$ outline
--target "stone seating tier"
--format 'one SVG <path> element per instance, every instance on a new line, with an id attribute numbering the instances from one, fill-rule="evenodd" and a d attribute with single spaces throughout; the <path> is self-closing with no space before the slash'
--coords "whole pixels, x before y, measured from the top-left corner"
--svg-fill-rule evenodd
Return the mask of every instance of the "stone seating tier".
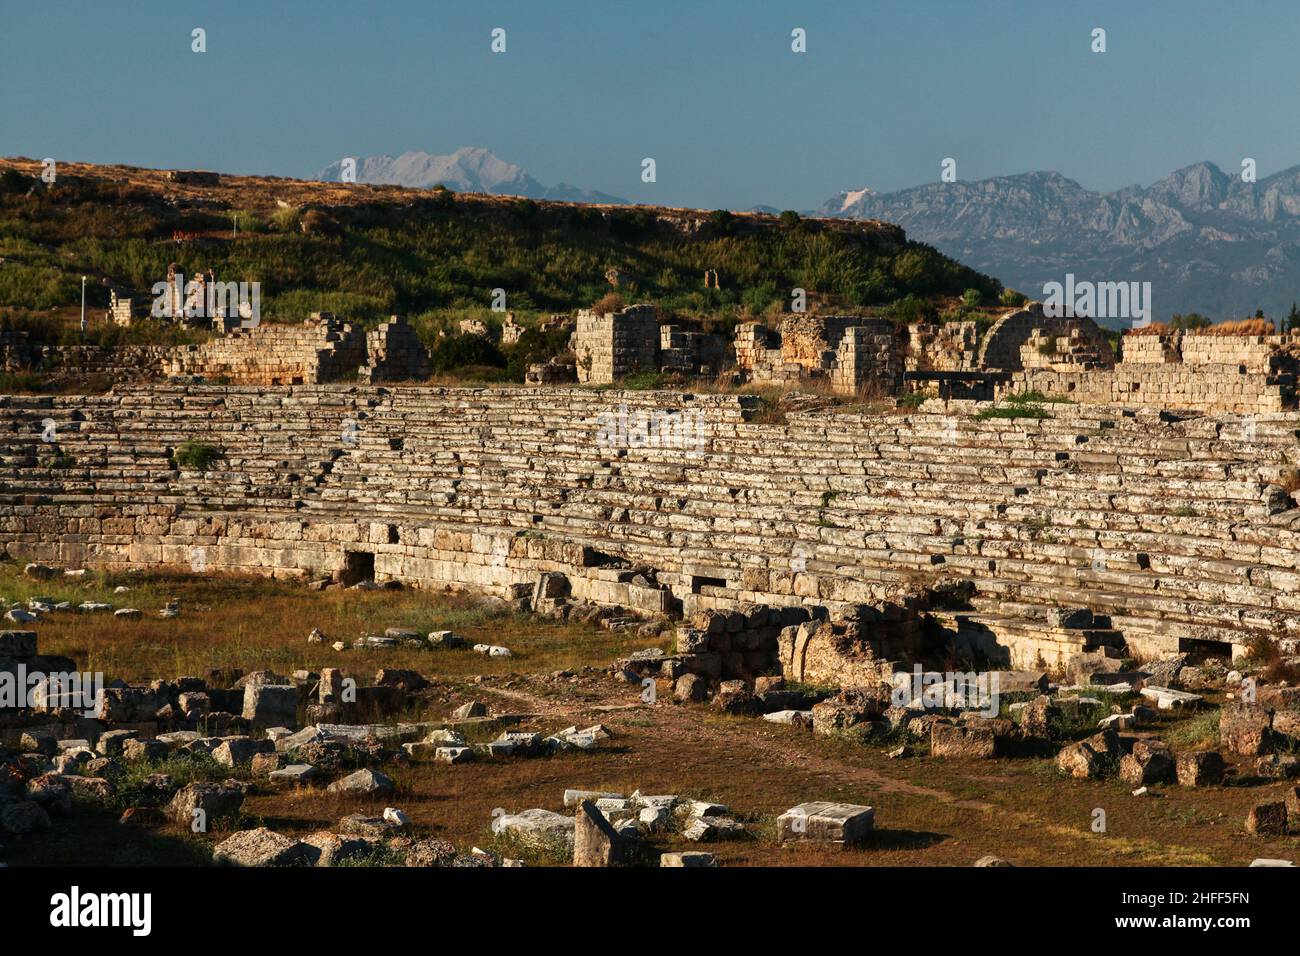
<path id="1" fill-rule="evenodd" d="M 739 602 L 847 604 L 877 601 L 889 588 L 948 576 L 973 577 L 979 590 L 974 609 L 1032 648 L 1024 625 L 1054 606 L 1086 606 L 1110 615 L 1133 649 L 1169 650 L 1184 640 L 1216 640 L 1241 647 L 1254 633 L 1295 634 L 1300 628 L 1298 511 L 1277 484 L 1298 455 L 1296 414 L 1181 419 L 1088 406 L 1058 405 L 1047 419 L 986 420 L 928 414 L 861 415 L 832 410 L 790 415 L 784 424 L 756 423 L 754 398 L 569 389 L 465 389 L 314 386 L 276 389 L 167 386 L 106 396 L 0 397 L 0 543 L 15 557 L 68 563 L 187 564 L 192 548 L 203 547 L 208 567 L 290 576 L 339 570 L 349 550 L 372 553 L 378 577 L 510 593 L 547 569 L 569 574 L 576 596 L 634 605 L 663 601 L 662 595 L 632 595 L 608 557 L 652 565 L 683 607 L 733 606 Z M 600 431 L 640 413 L 688 412 L 681 449 L 600 439 Z M 209 442 L 223 453 L 207 473 L 177 470 L 168 452 L 188 440 Z M 55 442 L 41 441 L 45 419 L 55 420 Z M 1045 663 L 1052 642 L 1037 641 Z"/>

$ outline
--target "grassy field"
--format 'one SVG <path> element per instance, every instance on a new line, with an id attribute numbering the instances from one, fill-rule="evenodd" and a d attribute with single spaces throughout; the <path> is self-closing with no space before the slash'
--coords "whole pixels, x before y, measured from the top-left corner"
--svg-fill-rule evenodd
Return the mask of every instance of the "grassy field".
<path id="1" fill-rule="evenodd" d="M 118 619 L 109 614 L 55 613 L 38 624 L 41 652 L 73 657 L 82 669 L 103 672 L 108 680 L 144 681 L 205 673 L 210 668 L 268 669 L 281 673 L 332 666 L 371 676 L 380 667 L 413 668 L 430 677 L 457 679 L 479 674 L 542 673 L 609 661 L 655 642 L 630 633 L 517 615 L 498 603 L 455 594 L 409 590 L 344 590 L 312 592 L 299 585 L 261 578 L 155 572 L 91 573 L 83 581 L 31 581 L 16 564 L 0 564 L 0 598 L 10 602 L 45 596 L 58 601 L 99 601 L 142 610 L 140 620 Z M 307 645 L 306 637 L 313 627 L 324 631 L 329 642 L 379 634 L 391 626 L 425 632 L 451 629 L 471 643 L 503 644 L 512 650 L 514 658 L 487 658 L 470 650 L 366 649 L 335 651 L 328 645 Z M 180 602 L 180 616 L 166 621 L 156 613 L 171 600 Z"/>

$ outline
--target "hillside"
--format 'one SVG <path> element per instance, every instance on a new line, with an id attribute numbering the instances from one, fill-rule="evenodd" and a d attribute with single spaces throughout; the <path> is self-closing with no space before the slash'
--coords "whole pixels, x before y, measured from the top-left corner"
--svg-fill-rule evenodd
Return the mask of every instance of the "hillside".
<path id="1" fill-rule="evenodd" d="M 448 310 L 485 310 L 495 288 L 505 289 L 508 307 L 522 314 L 583 308 L 610 290 L 605 274 L 611 267 L 622 272 L 621 295 L 689 315 L 759 313 L 787 301 L 792 287 L 847 307 L 886 305 L 905 296 L 951 297 L 973 287 L 992 300 L 1001 284 L 905 237 L 902 229 L 882 222 L 554 202 L 436 190 L 226 175 L 188 176 L 132 167 L 60 164 L 55 185 L 38 182 L 39 162 L 0 159 L 0 308 L 32 310 L 65 309 L 79 304 L 81 275 L 89 275 L 88 303 L 98 310 L 106 305 L 110 286 L 146 293 L 174 261 L 188 274 L 211 269 L 224 281 L 260 281 L 264 319 L 298 320 L 313 310 L 328 310 L 368 322 L 396 312 L 414 316 Z M 704 289 L 703 274 L 708 268 L 719 272 L 722 289 Z"/>

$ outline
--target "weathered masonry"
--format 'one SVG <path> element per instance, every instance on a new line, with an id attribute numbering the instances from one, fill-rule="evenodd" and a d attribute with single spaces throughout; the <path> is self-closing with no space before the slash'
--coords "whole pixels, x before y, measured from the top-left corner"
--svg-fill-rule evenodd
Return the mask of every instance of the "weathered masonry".
<path id="1" fill-rule="evenodd" d="M 1255 635 L 1300 635 L 1300 512 L 1284 487 L 1300 454 L 1297 414 L 1185 417 L 1075 405 L 1054 406 L 1046 419 L 976 419 L 928 414 L 865 415 L 828 409 L 791 415 L 781 424 L 755 422 L 753 397 L 565 389 L 462 389 L 328 385 L 295 387 L 159 386 L 101 396 L 0 396 L 0 547 L 16 558 L 67 564 L 180 565 L 288 576 L 332 574 L 476 589 L 504 595 L 530 594 L 542 572 L 563 573 L 574 597 L 653 611 L 735 607 L 745 602 L 846 608 L 940 578 L 972 579 L 977 589 L 958 626 L 1014 648 L 1013 658 L 1052 661 L 1092 632 L 1056 627 L 1051 616 L 1060 607 L 1089 608 L 1139 655 L 1210 644 L 1239 649 Z M 698 425 L 665 442 L 611 441 L 607 424 L 612 415 L 689 413 Z M 207 442 L 222 453 L 209 472 L 179 471 L 172 453 L 185 441 Z"/>

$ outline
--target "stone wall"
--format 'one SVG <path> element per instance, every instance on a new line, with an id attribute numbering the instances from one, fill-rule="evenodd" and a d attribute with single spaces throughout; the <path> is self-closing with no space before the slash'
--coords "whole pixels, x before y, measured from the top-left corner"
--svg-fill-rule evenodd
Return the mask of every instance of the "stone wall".
<path id="1" fill-rule="evenodd" d="M 327 313 L 317 313 L 300 324 L 261 324 L 252 329 L 236 331 L 201 345 L 178 347 L 169 360 L 168 373 L 173 376 L 195 376 L 207 379 L 225 379 L 242 384 L 271 385 L 309 384 L 355 378 L 360 368 L 367 364 L 367 342 L 360 329 Z"/>
<path id="2" fill-rule="evenodd" d="M 1239 650 L 1254 636 L 1300 636 L 1300 534 L 1293 501 L 1277 484 L 1300 459 L 1296 414 L 1186 419 L 1075 405 L 1051 406 L 1045 420 L 976 420 L 951 414 L 857 414 L 834 409 L 789 414 L 782 424 L 752 422 L 759 403 L 750 396 L 538 389 L 375 388 L 337 385 L 278 389 L 158 386 L 99 396 L 0 396 L 0 544 L 10 556 L 51 564 L 192 565 L 200 553 L 207 568 L 294 577 L 329 574 L 372 561 L 375 576 L 420 586 L 469 588 L 509 596 L 530 595 L 540 573 L 566 574 L 574 598 L 656 611 L 738 607 L 745 603 L 842 609 L 886 601 L 902 587 L 960 577 L 977 585 L 967 617 L 991 639 L 1029 647 L 1054 607 L 1089 607 L 1138 654 L 1177 650 L 1184 641 L 1218 641 Z M 690 413 L 691 443 L 621 441 L 609 428 L 620 413 Z M 171 454 L 186 439 L 212 443 L 223 453 L 209 472 L 177 471 Z M 1087 650 L 1091 631 L 1053 637 L 1054 646 Z M 46 418 L 57 421 L 56 444 L 41 442 Z M 655 589 L 635 584 L 641 568 L 654 568 Z"/>
<path id="3" fill-rule="evenodd" d="M 614 313 L 596 315 L 588 310 L 579 310 L 576 329 L 571 339 L 571 347 L 577 359 L 578 374 L 580 383 L 610 384 L 636 372 L 657 371 L 660 334 L 654 306 L 634 305 Z"/>
<path id="4" fill-rule="evenodd" d="M 1055 368 L 1068 371 L 1080 369 L 1106 369 L 1114 366 L 1113 352 L 1108 345 L 1103 351 L 1098 344 L 1097 328 L 1088 320 L 1064 320 L 1064 325 L 1046 329 L 1035 328 L 1020 349 L 1020 365 L 1021 369 L 1042 368 Z"/>
<path id="5" fill-rule="evenodd" d="M 939 325 L 927 323 L 915 323 L 908 327 L 908 342 L 905 367 L 910 371 L 968 371 L 976 368 L 977 348 L 977 324 L 969 322 L 950 322 Z"/>
<path id="6" fill-rule="evenodd" d="M 1278 412 L 1295 407 L 1295 387 L 1279 385 L 1267 374 L 1242 373 L 1237 366 L 1221 365 L 1206 366 L 1168 365 L 1144 363 L 1122 363 L 1111 370 L 1067 371 L 1058 368 L 1030 369 L 1015 373 L 1008 382 L 998 387 L 997 396 L 1034 390 L 1052 398 L 1062 398 L 1076 402 L 1134 408 L 1153 408 L 1220 413 L 1251 414 Z"/>
<path id="7" fill-rule="evenodd" d="M 831 373 L 831 378 L 834 391 L 840 394 L 855 395 L 861 393 L 878 396 L 891 396 L 901 390 L 904 357 L 899 334 L 891 325 L 885 330 L 862 326 L 847 328 L 840 338 Z"/>
<path id="8" fill-rule="evenodd" d="M 8 341 L 0 341 L 0 368 L 7 372 L 34 371 L 53 379 L 89 376 L 107 376 L 115 383 L 152 381 L 163 377 L 174 350 L 171 346 L 128 345 L 124 346 L 33 346 L 20 337 L 10 336 Z"/>
<path id="9" fill-rule="evenodd" d="M 794 383 L 803 378 L 829 378 L 836 393 L 851 395 L 867 390 L 881 394 L 891 394 L 901 388 L 905 356 L 904 342 L 898 327 L 886 319 L 858 316 L 832 316 L 796 314 L 782 318 L 778 334 L 757 323 L 747 323 L 737 326 L 734 343 L 737 367 L 744 371 L 750 381 L 768 383 Z"/>
<path id="10" fill-rule="evenodd" d="M 780 324 L 780 345 L 783 362 L 801 365 L 807 369 L 828 369 L 846 331 L 851 328 L 866 327 L 877 333 L 893 330 L 889 320 L 859 316 L 791 314 L 783 317 Z"/>
<path id="11" fill-rule="evenodd" d="M 1297 379 L 1300 375 L 1300 338 L 1289 336 L 1240 336 L 1186 333 L 1125 335 L 1121 341 L 1121 362 L 1112 369 L 1093 369 L 1086 359 L 1075 368 L 1058 359 L 1035 369 L 1030 361 L 1036 336 L 1032 336 L 1023 350 L 1025 365 L 1001 390 L 1001 394 L 1030 390 L 1079 402 L 1130 407 L 1148 407 L 1218 413 L 1251 414 L 1277 412 L 1296 407 Z"/>
<path id="12" fill-rule="evenodd" d="M 366 333 L 366 364 L 360 371 L 358 377 L 359 381 L 370 383 L 382 381 L 421 381 L 429 378 L 432 370 L 430 356 L 414 329 L 402 316 L 392 316 L 389 320 Z"/>
<path id="13" fill-rule="evenodd" d="M 1111 367 L 1115 362 L 1113 351 L 1101 330 L 1090 318 L 1054 318 L 1046 316 L 1041 302 L 1034 302 L 1023 308 L 1010 312 L 998 319 L 985 335 L 980 345 L 977 366 L 982 369 L 997 369 L 1013 372 L 1023 370 L 1023 348 L 1033 335 L 1082 339 L 1096 357 L 1093 363 L 1099 367 Z"/>
<path id="14" fill-rule="evenodd" d="M 1120 361 L 1124 364 L 1176 364 L 1182 361 L 1180 345 L 1181 334 L 1124 335 L 1120 342 Z"/>

